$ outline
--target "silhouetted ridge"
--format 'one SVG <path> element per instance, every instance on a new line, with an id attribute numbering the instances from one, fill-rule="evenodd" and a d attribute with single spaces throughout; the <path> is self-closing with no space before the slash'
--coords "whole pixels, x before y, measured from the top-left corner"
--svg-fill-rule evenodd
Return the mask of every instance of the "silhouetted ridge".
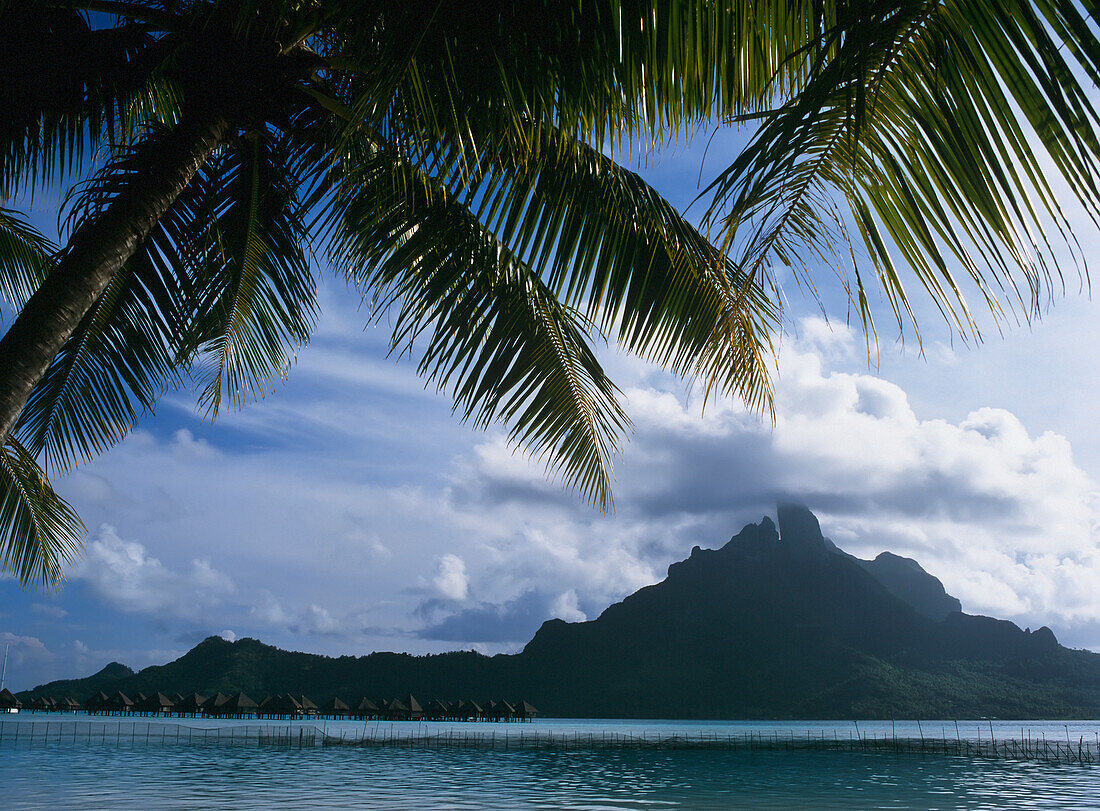
<path id="1" fill-rule="evenodd" d="M 917 612 L 936 620 L 941 620 L 953 613 L 962 611 L 960 600 L 948 594 L 939 580 L 925 571 L 916 561 L 887 552 L 882 552 L 872 561 L 857 560 L 859 564 L 894 595 L 911 605 Z"/>

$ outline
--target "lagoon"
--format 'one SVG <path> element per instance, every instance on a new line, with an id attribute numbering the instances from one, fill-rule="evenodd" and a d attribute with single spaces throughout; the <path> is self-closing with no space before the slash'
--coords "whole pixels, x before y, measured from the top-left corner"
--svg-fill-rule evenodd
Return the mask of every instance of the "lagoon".
<path id="1" fill-rule="evenodd" d="M 25 735 L 13 743 L 12 725 L 49 721 L 72 723 L 75 717 L 20 714 L 20 719 L 4 719 L 5 740 L 0 741 L 0 790 L 4 807 L 221 808 L 291 807 L 401 809 L 880 808 L 1100 808 L 1100 767 L 960 757 L 900 756 L 874 752 L 776 752 L 604 749 L 561 751 L 518 749 L 312 747 L 298 748 L 249 745 L 146 745 L 137 738 L 110 743 L 33 741 Z M 491 728 L 499 735 L 565 734 L 822 737 L 855 734 L 856 723 L 811 721 L 763 722 L 594 721 L 555 719 L 526 724 L 437 724 L 434 733 L 449 728 L 469 734 L 477 727 Z M 958 736 L 972 740 L 1018 736 L 1100 738 L 1100 722 L 959 721 Z M 955 722 L 922 721 L 919 730 L 916 722 L 859 722 L 859 735 L 955 734 Z M 375 735 L 425 733 L 427 724 L 378 724 Z M 316 721 L 331 734 L 363 734 L 363 722 Z M 194 729 L 235 726 L 224 720 L 185 719 L 179 723 Z"/>

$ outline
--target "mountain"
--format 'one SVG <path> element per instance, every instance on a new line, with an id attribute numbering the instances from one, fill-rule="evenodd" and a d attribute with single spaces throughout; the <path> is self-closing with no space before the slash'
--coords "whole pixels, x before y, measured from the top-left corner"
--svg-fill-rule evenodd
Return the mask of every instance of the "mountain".
<path id="1" fill-rule="evenodd" d="M 46 684 L 20 696 L 91 694 L 109 677 L 112 690 L 179 693 L 243 690 L 255 697 L 277 692 L 305 693 L 320 701 L 337 693 L 346 699 L 413 694 L 427 698 L 525 697 L 547 715 L 573 717 L 765 718 L 774 717 L 827 718 L 1097 717 L 1100 713 L 1100 654 L 1062 648 L 1047 627 L 1032 633 L 1006 621 L 964 614 L 939 582 L 913 561 L 887 553 L 867 562 L 846 554 L 822 536 L 817 520 L 804 506 L 780 505 L 777 526 L 768 518 L 747 526 L 719 550 L 693 549 L 688 559 L 672 564 L 664 581 L 634 593 L 589 622 L 546 621 L 520 654 L 488 657 L 471 652 L 420 657 L 388 653 L 336 658 L 282 651 L 247 638 L 233 644 L 212 636 L 175 662 L 126 675 L 116 668 L 79 681 Z"/>

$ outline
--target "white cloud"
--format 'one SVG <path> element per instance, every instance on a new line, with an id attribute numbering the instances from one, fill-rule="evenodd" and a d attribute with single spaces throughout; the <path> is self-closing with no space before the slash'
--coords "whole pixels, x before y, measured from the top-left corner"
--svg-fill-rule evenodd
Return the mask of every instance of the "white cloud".
<path id="1" fill-rule="evenodd" d="M 578 608 L 578 596 L 575 590 L 571 589 L 559 595 L 552 606 L 553 616 L 569 622 L 583 622 L 587 620 L 586 614 Z"/>
<path id="2" fill-rule="evenodd" d="M 59 606 L 51 604 L 36 603 L 32 603 L 31 607 L 31 611 L 54 619 L 61 619 L 68 615 L 67 611 Z"/>
<path id="3" fill-rule="evenodd" d="M 306 613 L 307 622 L 306 629 L 308 633 L 325 634 L 332 634 L 340 630 L 340 624 L 330 613 L 327 609 L 315 604 L 311 604 Z"/>
<path id="4" fill-rule="evenodd" d="M 38 637 L 23 635 L 18 635 L 9 631 L 0 631 L 0 647 L 7 650 L 9 659 L 8 664 L 8 678 L 13 677 L 21 668 L 39 666 L 49 663 L 55 656 Z"/>
<path id="5" fill-rule="evenodd" d="M 159 559 L 150 555 L 143 543 L 123 541 L 112 526 L 102 525 L 95 540 L 87 544 L 85 555 L 74 573 L 74 577 L 87 583 L 92 592 L 102 600 L 123 611 L 144 613 L 160 617 L 199 619 L 208 611 L 222 604 L 236 589 L 232 579 L 212 566 L 208 559 L 193 558 L 185 571 L 174 571 L 164 566 Z"/>
<path id="6" fill-rule="evenodd" d="M 285 624 L 289 617 L 280 604 L 268 590 L 261 590 L 256 604 L 249 609 L 249 615 L 262 624 L 276 626 Z"/>
<path id="7" fill-rule="evenodd" d="M 218 636 L 224 640 L 231 643 L 236 641 L 238 635 L 232 630 L 227 629 L 220 632 Z"/>
<path id="8" fill-rule="evenodd" d="M 466 599 L 468 591 L 469 580 L 466 571 L 465 563 L 462 558 L 452 554 L 445 554 L 437 560 L 438 572 L 432 582 L 439 594 L 448 600 L 460 601 Z"/>

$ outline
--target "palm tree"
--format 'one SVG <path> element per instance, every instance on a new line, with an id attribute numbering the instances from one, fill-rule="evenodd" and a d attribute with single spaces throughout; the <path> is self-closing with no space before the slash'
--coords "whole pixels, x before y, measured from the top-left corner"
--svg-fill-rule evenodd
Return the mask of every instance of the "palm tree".
<path id="1" fill-rule="evenodd" d="M 521 443 L 594 502 L 608 504 L 611 457 L 629 423 L 589 343 L 611 334 L 625 347 L 764 408 L 771 397 L 765 357 L 775 316 L 765 296 L 652 188 L 607 156 L 640 138 L 654 139 L 732 101 L 750 80 L 723 46 L 733 22 L 705 3 L 682 3 L 675 15 L 608 2 L 383 2 L 376 0 L 46 0 L 0 6 L 4 116 L 0 133 L 0 202 L 47 188 L 69 188 L 66 246 L 55 253 L 15 217 L 11 231 L 23 235 L 23 253 L 8 253 L 3 289 L 17 316 L 0 343 L 0 436 L 24 464 L 0 466 L 5 503 L 30 518 L 10 525 L 5 548 L 20 551 L 20 577 L 55 582 L 79 525 L 32 462 L 41 455 L 48 469 L 64 471 L 118 442 L 167 388 L 195 379 L 209 414 L 262 397 L 284 374 L 311 331 L 315 310 L 312 254 L 323 253 L 394 319 L 393 351 L 417 353 L 421 375 L 454 398 L 461 417 L 480 425 L 502 420 Z M 661 33 L 688 21 L 700 28 L 690 48 L 668 48 Z M 28 475 L 46 490 L 32 499 Z"/>
<path id="2" fill-rule="evenodd" d="M 774 267 L 790 265 L 811 289 L 822 266 L 836 269 L 872 339 L 872 277 L 901 326 L 912 317 L 904 267 L 963 335 L 981 337 L 966 297 L 975 290 L 995 316 L 1034 317 L 1061 274 L 1049 233 L 1060 233 L 1074 257 L 1074 235 L 1051 178 L 1056 175 L 1096 222 L 1097 116 L 1086 85 L 1100 79 L 1095 0 L 945 0 L 855 1 L 567 0 L 456 2 L 193 0 L 56 0 L 27 11 L 3 6 L 5 120 L 0 135 L 0 201 L 48 184 L 68 184 L 94 162 L 89 144 L 103 144 L 108 156 L 72 197 L 69 243 L 51 263 L 16 219 L 24 254 L 1 265 L 18 318 L 0 343 L 0 435 L 61 471 L 117 442 L 164 389 L 197 375 L 207 410 L 255 399 L 280 378 L 310 331 L 314 309 L 308 247 L 324 253 L 395 319 L 393 350 L 418 352 L 420 373 L 454 397 L 461 416 L 481 425 L 497 419 L 592 499 L 606 504 L 611 454 L 628 421 L 588 345 L 593 335 L 610 334 L 624 347 L 764 407 L 770 402 L 766 363 L 775 315 L 765 290 L 778 290 Z M 707 227 L 721 238 L 716 249 L 636 176 L 606 157 L 642 139 L 656 140 L 717 117 L 758 127 L 747 149 L 707 188 Z M 94 30 L 75 9 L 111 13 L 121 24 Z"/>

